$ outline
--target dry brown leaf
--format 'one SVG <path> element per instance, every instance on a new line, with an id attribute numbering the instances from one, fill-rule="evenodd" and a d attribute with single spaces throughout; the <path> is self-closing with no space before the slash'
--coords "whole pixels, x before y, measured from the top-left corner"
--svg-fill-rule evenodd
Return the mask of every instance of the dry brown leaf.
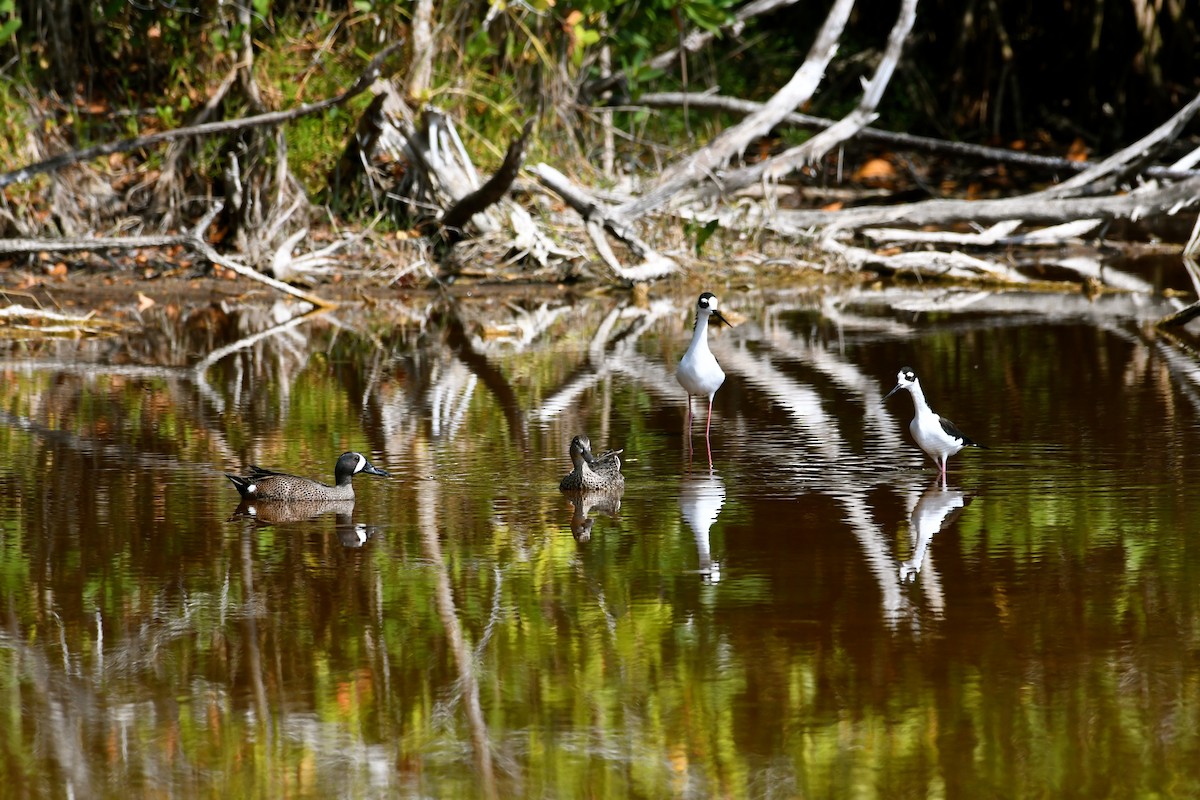
<path id="1" fill-rule="evenodd" d="M 138 302 L 137 307 L 139 311 L 144 311 L 156 304 L 156 301 L 141 292 L 137 292 Z"/>
<path id="2" fill-rule="evenodd" d="M 859 167 L 853 176 L 857 180 L 888 180 L 894 178 L 896 174 L 895 169 L 891 163 L 883 158 L 872 158 Z"/>

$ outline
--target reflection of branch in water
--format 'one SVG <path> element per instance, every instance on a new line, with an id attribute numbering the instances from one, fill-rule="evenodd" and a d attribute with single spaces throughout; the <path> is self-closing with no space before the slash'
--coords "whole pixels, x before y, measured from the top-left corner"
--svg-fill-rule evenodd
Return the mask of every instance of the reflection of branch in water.
<path id="1" fill-rule="evenodd" d="M 879 588 L 884 619 L 891 628 L 909 612 L 907 600 L 902 592 L 890 546 L 882 530 L 874 522 L 864 491 L 852 490 L 836 496 L 846 510 L 846 520 L 856 538 Z"/>
<path id="2" fill-rule="evenodd" d="M 507 306 L 513 313 L 512 321 L 507 323 L 491 322 L 487 328 L 488 336 L 473 336 L 470 341 L 474 350 L 481 352 L 503 348 L 522 350 L 542 336 L 562 315 L 571 311 L 571 306 L 561 305 L 552 308 L 544 303 L 532 312 L 513 305 Z"/>
<path id="3" fill-rule="evenodd" d="M 722 348 L 719 354 L 720 361 L 727 372 L 738 375 L 748 383 L 763 391 L 788 413 L 795 426 L 805 434 L 831 466 L 844 462 L 847 455 L 845 441 L 838 433 L 839 425 L 836 419 L 825 411 L 823 398 L 814 388 L 800 384 L 772 365 L 769 360 L 752 353 L 744 347 Z"/>
<path id="4" fill-rule="evenodd" d="M 111 466 L 118 464 L 135 464 L 152 473 L 160 473 L 170 470 L 176 470 L 194 476 L 196 471 L 196 465 L 167 455 L 146 453 L 132 446 L 113 444 L 108 439 L 88 438 L 69 431 L 51 428 L 29 419 L 0 410 L 0 424 L 34 435 L 44 440 Z"/>
<path id="5" fill-rule="evenodd" d="M 636 352 L 637 343 L 643 334 L 660 318 L 673 312 L 675 307 L 668 301 L 656 301 L 647 309 L 619 305 L 610 309 L 588 343 L 588 366 L 571 377 L 556 391 L 548 395 L 539 407 L 531 412 L 532 417 L 542 421 L 553 419 L 575 404 L 579 396 L 613 372 L 633 376 L 637 382 L 648 388 L 657 387 L 677 396 L 681 391 L 662 365 L 654 365 Z M 616 325 L 622 318 L 632 317 L 635 323 L 628 329 L 617 333 Z M 582 316 L 589 311 L 590 306 L 583 306 L 575 311 Z"/>
<path id="6" fill-rule="evenodd" d="M 299 313 L 292 317 L 265 329 L 257 331 L 211 352 L 191 367 L 193 378 L 202 395 L 222 414 L 225 410 L 224 399 L 211 388 L 207 381 L 206 373 L 209 368 L 230 354 L 247 349 L 259 342 L 297 327 L 328 312 L 328 309 L 296 309 Z M 286 387 L 288 381 L 279 381 L 281 386 Z"/>
<path id="7" fill-rule="evenodd" d="M 477 766 L 486 798 L 498 798 L 493 770 L 490 739 L 479 698 L 479 689 L 474 657 L 465 640 L 455 605 L 448 570 L 441 550 L 437 524 L 438 482 L 432 478 L 418 481 L 417 492 L 418 519 L 423 550 L 433 565 L 436 577 L 436 603 L 446 634 L 450 650 L 454 654 L 459 676 L 458 682 L 465 709 Z M 432 474 L 434 466 L 425 445 L 415 447 L 414 460 L 419 463 L 415 474 L 424 475 Z"/>
<path id="8" fill-rule="evenodd" d="M 18 666 L 17 675 L 23 673 L 30 691 L 28 697 L 22 696 L 20 716 L 24 727 L 32 724 L 38 744 L 56 761 L 62 773 L 64 794 L 68 796 L 89 797 L 95 785 L 89 766 L 88 749 L 82 737 L 101 715 L 99 707 L 99 696 L 87 682 L 71 677 L 69 670 L 62 670 L 47 658 L 44 649 L 32 647 L 25 642 L 14 620 L 10 619 L 9 630 L 0 632 L 0 652 L 7 651 L 13 654 L 12 662 Z M 69 661 L 69 652 L 64 649 L 62 657 Z"/>
<path id="9" fill-rule="evenodd" d="M 467 368 L 463 361 L 455 360 L 447 363 L 438 361 L 433 367 L 429 395 L 431 433 L 433 437 L 446 436 L 453 438 L 463 423 L 478 381 L 478 376 Z"/>
<path id="10" fill-rule="evenodd" d="M 913 312 L 942 312 L 969 311 L 970 315 L 937 326 L 938 330 L 963 331 L 998 327 L 996 315 L 1002 315 L 1008 323 L 1025 323 L 1018 315 L 1026 315 L 1040 322 L 1078 320 L 1095 323 L 1102 320 L 1155 321 L 1183 305 L 1177 298 L 1161 298 L 1133 292 L 1107 292 L 1091 298 L 1081 293 L 1052 293 L 1017 290 L 982 292 L 953 288 L 934 290 L 891 287 L 880 290 L 849 289 L 838 298 L 838 307 Z"/>
<path id="11" fill-rule="evenodd" d="M 475 350 L 466 333 L 456 306 L 450 303 L 447 316 L 447 344 L 470 370 L 475 373 L 496 399 L 506 418 L 511 438 L 524 451 L 528 446 L 528 434 L 526 419 L 515 391 L 501 370 L 495 367 L 485 355 Z"/>
<path id="12" fill-rule="evenodd" d="M 257 721 L 264 736 L 269 738 L 269 732 L 275 729 L 272 712 L 272 705 L 268 702 L 263 675 L 263 667 L 259 644 L 260 640 L 256 615 L 246 615 L 243 619 L 245 630 L 243 645 L 246 649 L 249 672 L 257 711 Z M 241 537 L 241 552 L 243 604 L 250 606 L 258 600 L 254 582 L 253 539 L 250 530 L 243 530 Z"/>

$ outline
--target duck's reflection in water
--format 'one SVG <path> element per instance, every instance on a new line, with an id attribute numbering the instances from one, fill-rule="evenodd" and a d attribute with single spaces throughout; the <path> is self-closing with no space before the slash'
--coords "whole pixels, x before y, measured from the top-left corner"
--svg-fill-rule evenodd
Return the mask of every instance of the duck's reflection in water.
<path id="1" fill-rule="evenodd" d="M 718 474 L 710 473 L 705 475 L 684 475 L 681 482 L 679 500 L 682 517 L 693 532 L 699 559 L 699 571 L 707 582 L 715 583 L 720 581 L 720 563 L 712 558 L 710 544 L 710 531 L 724 505 L 726 494 L 724 483 Z"/>
<path id="2" fill-rule="evenodd" d="M 613 489 L 600 489 L 588 490 L 579 489 L 575 490 L 563 490 L 562 493 L 572 505 L 573 510 L 570 522 L 572 534 L 576 541 L 582 544 L 590 540 L 596 516 L 600 515 L 616 519 L 620 509 L 623 490 Z"/>
<path id="3" fill-rule="evenodd" d="M 913 549 L 909 559 L 901 562 L 899 566 L 899 575 L 901 582 L 913 582 L 920 572 L 929 546 L 934 536 L 953 522 L 965 506 L 970 503 L 972 497 L 961 490 L 950 488 L 939 480 L 935 480 L 922 494 L 911 510 L 909 532 Z"/>
<path id="4" fill-rule="evenodd" d="M 243 500 L 231 515 L 230 520 L 251 519 L 261 526 L 308 521 L 329 514 L 335 515 L 335 531 L 341 544 L 348 548 L 360 548 L 375 534 L 375 527 L 353 521 L 354 500 L 334 501 L 253 501 Z"/>

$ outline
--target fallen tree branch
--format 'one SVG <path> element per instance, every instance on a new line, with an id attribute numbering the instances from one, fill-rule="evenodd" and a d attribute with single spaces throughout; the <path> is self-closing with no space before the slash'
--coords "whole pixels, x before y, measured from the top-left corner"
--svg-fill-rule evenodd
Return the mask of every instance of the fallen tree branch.
<path id="1" fill-rule="evenodd" d="M 1018 234 L 1012 232 L 1021 225 L 1021 220 L 1010 220 L 997 223 L 986 230 L 976 233 L 963 233 L 952 231 L 931 231 L 902 228 L 865 228 L 860 233 L 878 243 L 952 244 L 958 246 L 987 247 L 1006 246 L 1060 246 L 1072 240 L 1076 240 L 1096 230 L 1103 222 L 1097 219 L 1082 219 Z"/>
<path id="2" fill-rule="evenodd" d="M 916 18 L 917 0 L 902 0 L 897 19 L 889 34 L 885 51 L 875 72 L 865 89 L 859 104 L 850 114 L 802 144 L 788 149 L 778 155 L 721 176 L 719 180 L 707 186 L 701 194 L 706 197 L 719 193 L 731 193 L 764 179 L 776 181 L 802 166 L 819 160 L 834 147 L 853 137 L 876 118 L 875 111 L 894 72 L 906 40 Z"/>
<path id="3" fill-rule="evenodd" d="M 877 143 L 898 149 L 911 149 L 943 155 L 957 156 L 1054 172 L 1082 172 L 1094 166 L 1096 162 L 1076 161 L 1061 157 L 1041 155 L 1003 148 L 954 141 L 865 127 L 854 138 L 860 141 Z M 633 107 L 702 109 L 743 114 L 750 114 L 762 108 L 762 103 L 711 93 L 662 92 L 642 94 Z M 780 125 L 816 130 L 824 130 L 837 125 L 838 121 L 796 112 L 787 115 L 780 121 Z M 1177 164 L 1170 167 L 1148 165 L 1142 173 L 1149 177 L 1179 180 L 1197 176 L 1200 172 Z"/>
<path id="4" fill-rule="evenodd" d="M 864 248 L 845 245 L 828 236 L 821 239 L 822 248 L 841 257 L 852 267 L 859 270 L 867 268 L 886 274 L 907 273 L 944 279 L 954 279 L 1014 284 L 1028 283 L 1028 278 L 1007 267 L 960 252 L 918 251 L 886 255 Z"/>
<path id="5" fill-rule="evenodd" d="M 1141 139 L 1125 147 L 1079 174 L 1040 193 L 1048 197 L 1065 197 L 1114 191 L 1177 138 L 1182 130 L 1200 109 L 1200 93 L 1172 117 Z"/>
<path id="6" fill-rule="evenodd" d="M 659 254 L 637 236 L 632 227 L 619 213 L 574 184 L 559 171 L 543 162 L 529 169 L 541 183 L 560 197 L 584 219 L 585 227 L 602 260 L 619 280 L 626 282 L 644 281 L 666 276 L 678 270 L 678 265 L 670 259 Z M 642 263 L 632 268 L 623 267 L 609 246 L 604 236 L 605 230 L 623 242 Z"/>
<path id="7" fill-rule="evenodd" d="M 280 124 L 343 104 L 369 88 L 376 78 L 384 73 L 384 62 L 403 45 L 403 39 L 386 47 L 375 56 L 353 84 L 344 91 L 330 98 L 285 111 L 271 112 L 241 119 L 211 122 L 103 144 L 66 153 L 0 175 L 0 188 L 29 179 L 39 174 L 53 172 L 75 163 L 190 137 L 231 133 L 255 127 Z"/>
<path id="8" fill-rule="evenodd" d="M 224 206 L 218 201 L 206 214 L 192 231 L 183 234 L 129 237 L 102 237 L 91 239 L 56 239 L 52 240 L 20 239 L 0 239 L 0 254 L 8 254 L 38 252 L 68 252 L 121 250 L 183 246 L 202 255 L 210 262 L 321 308 L 331 308 L 337 304 L 261 273 L 250 267 L 220 254 L 205 240 L 204 233 Z"/>
<path id="9" fill-rule="evenodd" d="M 447 240 L 452 243 L 459 241 L 463 236 L 463 228 L 475 214 L 482 212 L 505 196 L 516 178 L 525 155 L 525 150 L 534 120 L 531 118 L 525 122 L 520 136 L 511 143 L 501 166 L 483 185 L 461 198 L 447 210 L 440 221 Z"/>
<path id="10" fill-rule="evenodd" d="M 985 200 L 936 199 L 892 206 L 875 206 L 837 210 L 775 210 L 723 211 L 715 215 L 695 215 L 696 219 L 706 221 L 717 218 L 724 227 L 737 228 L 747 226 L 767 229 L 790 235 L 806 235 L 816 228 L 831 226 L 845 230 L 854 230 L 877 225 L 942 226 L 964 221 L 987 225 L 1018 218 L 1028 223 L 1054 224 L 1086 218 L 1111 219 L 1137 219 L 1159 214 L 1172 214 L 1200 202 L 1200 175 L 1168 186 L 1146 187 L 1126 194 L 1094 197 L 1057 198 L 1028 195 L 1010 198 Z"/>
<path id="11" fill-rule="evenodd" d="M 715 137 L 709 144 L 667 168 L 660 179 L 640 197 L 619 207 L 617 211 L 626 219 L 636 219 L 668 202 L 683 190 L 691 187 L 744 152 L 753 140 L 765 134 L 790 112 L 812 97 L 837 49 L 837 44 L 854 4 L 854 0 L 836 0 L 803 63 L 790 80 L 757 112 Z"/>

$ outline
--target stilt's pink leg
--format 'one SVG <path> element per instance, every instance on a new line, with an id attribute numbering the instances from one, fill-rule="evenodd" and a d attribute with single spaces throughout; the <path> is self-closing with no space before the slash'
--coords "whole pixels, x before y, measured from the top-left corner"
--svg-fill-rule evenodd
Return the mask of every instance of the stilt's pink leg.
<path id="1" fill-rule="evenodd" d="M 689 452 L 691 449 L 692 423 L 692 412 L 691 395 L 687 394 L 687 409 L 686 422 Z"/>
<path id="2" fill-rule="evenodd" d="M 708 412 L 708 416 L 706 424 L 706 440 L 708 439 L 711 426 L 711 417 L 713 400 L 713 396 L 710 395 Z"/>

